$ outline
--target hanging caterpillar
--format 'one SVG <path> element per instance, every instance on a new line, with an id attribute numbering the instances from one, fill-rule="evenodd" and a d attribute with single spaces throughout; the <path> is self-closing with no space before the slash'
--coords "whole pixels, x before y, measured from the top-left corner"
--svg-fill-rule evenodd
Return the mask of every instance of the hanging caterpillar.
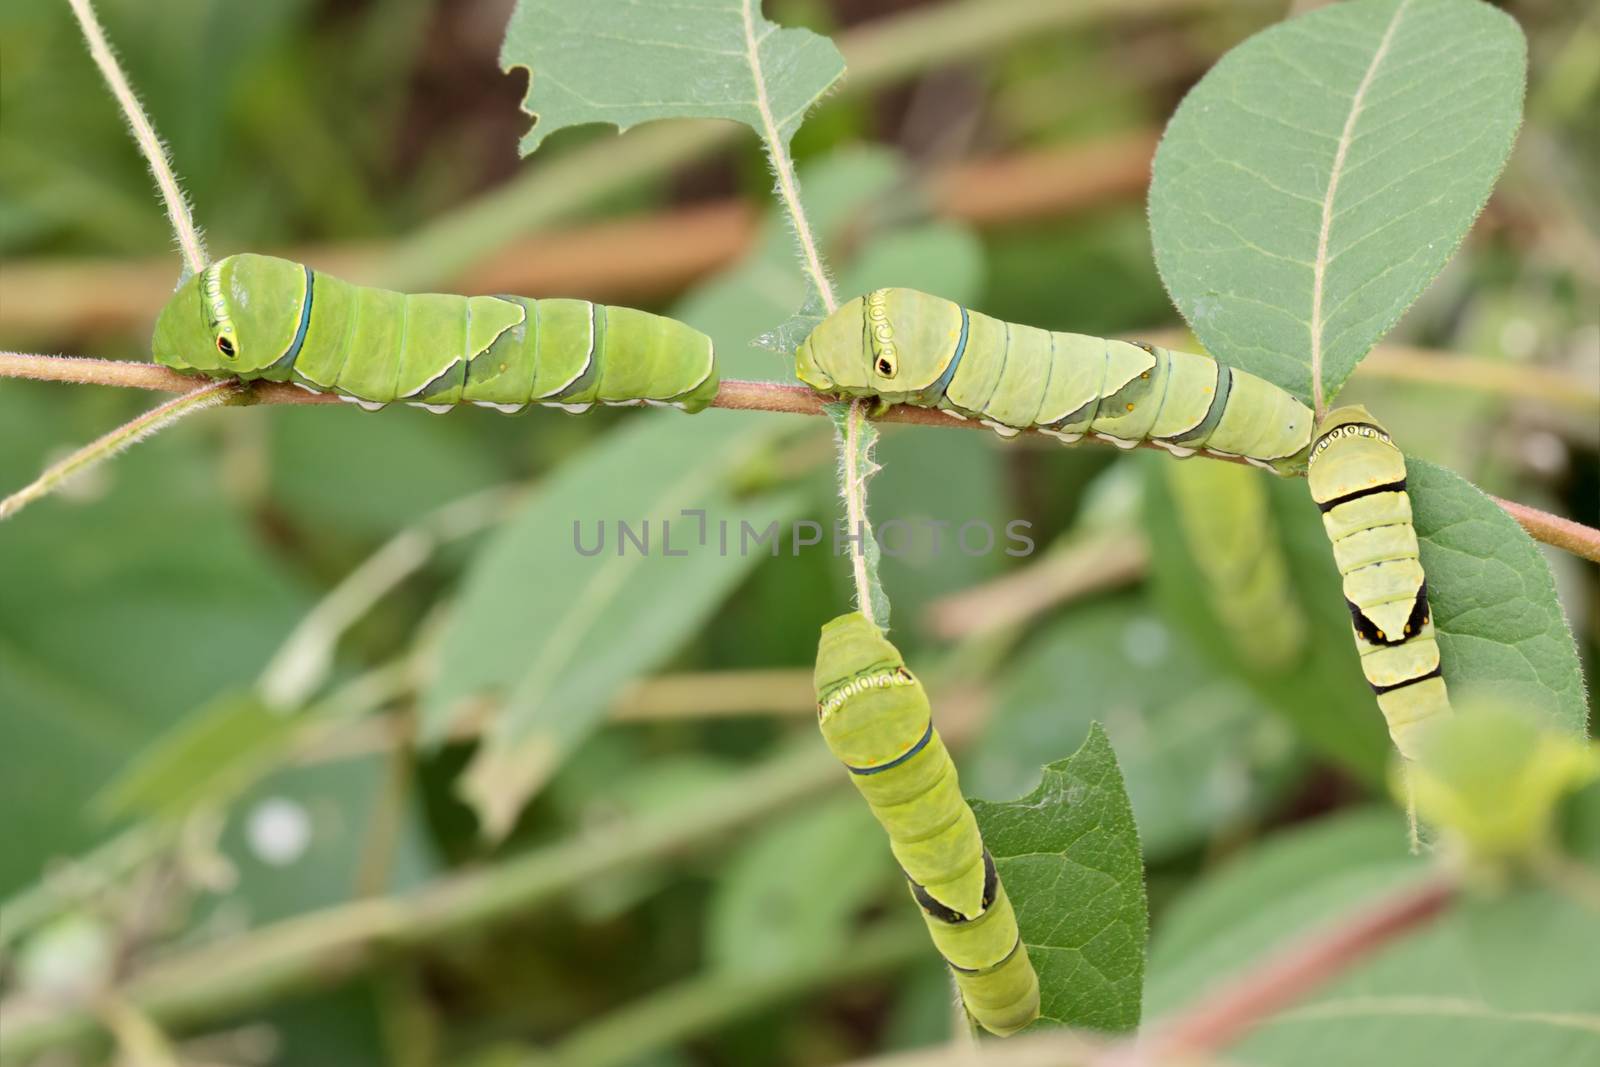
<path id="1" fill-rule="evenodd" d="M 1269 672 L 1285 672 L 1295 665 L 1304 650 L 1308 633 L 1306 617 L 1295 597 L 1277 524 L 1272 513 L 1266 485 L 1259 476 L 1239 465 L 1223 463 L 1183 464 L 1162 463 L 1161 469 L 1183 538 L 1203 582 L 1206 598 L 1237 655 Z"/>
<path id="2" fill-rule="evenodd" d="M 353 285 L 298 263 L 263 255 L 239 254 L 218 261 L 183 283 L 160 313 L 151 347 L 157 361 L 178 370 L 241 378 L 291 382 L 313 392 L 331 392 L 372 411 L 397 400 L 438 413 L 465 402 L 514 414 L 533 403 L 581 412 L 596 404 L 665 404 L 693 412 L 707 407 L 719 387 L 712 344 L 708 337 L 674 320 L 634 310 L 571 299 L 532 299 L 510 296 L 412 295 Z"/>
<path id="3" fill-rule="evenodd" d="M 1348 406 L 1329 413 L 1319 425 L 1309 456 L 1308 479 L 1312 497 L 1321 510 L 1343 583 L 1363 672 L 1374 690 L 1396 747 L 1407 759 L 1416 757 L 1416 742 L 1426 725 L 1451 711 L 1428 600 L 1406 483 L 1405 457 L 1384 428 L 1361 406 Z"/>
<path id="4" fill-rule="evenodd" d="M 1070 443 L 1090 434 L 1128 449 L 1147 440 L 1181 457 L 1200 451 L 1239 458 L 1282 474 L 1302 470 L 1314 420 L 1311 411 L 1289 394 L 1262 379 L 1200 355 L 1004 322 L 909 288 L 880 289 L 846 303 L 815 328 L 796 352 L 798 378 L 819 392 L 941 409 L 959 418 L 976 418 L 1006 437 L 1032 427 Z"/>
<path id="5" fill-rule="evenodd" d="M 954 764 L 933 724 L 928 697 L 893 645 L 859 612 L 836 618 L 822 628 L 815 674 L 820 729 L 831 751 L 847 766 L 853 782 L 889 835 L 890 843 L 937 948 L 950 967 L 970 1016 L 988 1031 L 1003 1035 L 1017 1032 L 1039 1016 L 1039 983 L 1020 937 L 1013 909 L 982 840 L 974 815 L 961 793 Z"/>

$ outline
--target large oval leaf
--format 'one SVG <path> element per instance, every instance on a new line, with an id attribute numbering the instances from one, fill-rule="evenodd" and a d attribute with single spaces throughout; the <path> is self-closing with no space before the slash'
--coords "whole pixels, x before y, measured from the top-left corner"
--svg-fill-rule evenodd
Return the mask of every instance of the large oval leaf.
<path id="1" fill-rule="evenodd" d="M 1512 18 L 1477 0 L 1357 0 L 1325 7 L 1262 32 L 1227 54 L 1190 93 L 1172 119 L 1155 159 L 1149 214 L 1157 264 L 1175 303 L 1208 349 L 1231 364 L 1263 376 L 1311 403 L 1329 400 L 1363 357 L 1447 262 L 1482 207 L 1507 158 L 1520 120 L 1526 64 L 1524 37 Z"/>

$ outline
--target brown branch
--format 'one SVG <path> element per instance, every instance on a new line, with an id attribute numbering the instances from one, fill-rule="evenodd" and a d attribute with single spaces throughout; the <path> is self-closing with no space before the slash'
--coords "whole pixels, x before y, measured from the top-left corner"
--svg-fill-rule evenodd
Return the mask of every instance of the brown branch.
<path id="1" fill-rule="evenodd" d="M 730 265 L 748 252 L 760 233 L 761 213 L 749 202 L 732 198 L 707 204 L 547 231 L 500 249 L 460 275 L 452 289 L 465 293 L 571 294 L 606 300 L 639 300 L 671 294 Z M 926 186 L 935 215 L 978 225 L 992 225 L 1067 214 L 1118 200 L 1135 200 L 1145 192 L 1156 139 L 1155 131 L 1138 130 L 1060 148 L 961 163 L 933 175 Z M 144 329 L 173 290 L 170 257 L 151 259 L 45 260 L 6 265 L 6 300 L 0 304 L 0 334 L 45 337 L 68 327 L 77 332 L 116 333 Z M 389 248 L 386 244 L 283 248 L 277 253 L 359 283 L 380 283 Z"/>
<path id="2" fill-rule="evenodd" d="M 69 356 L 0 352 L 0 378 L 10 377 L 179 392 L 187 392 L 208 386 L 210 379 L 185 376 L 160 365 Z M 736 410 L 754 410 L 820 416 L 825 399 L 806 386 L 732 379 L 724 380 L 711 406 Z M 1588 559 L 1600 561 L 1600 531 L 1527 506 L 1491 497 L 1518 520 L 1531 537 Z M 286 383 L 256 382 L 238 404 L 326 404 L 339 402 L 335 395 L 311 393 Z M 977 421 L 955 418 L 939 410 L 899 405 L 875 417 L 873 421 L 989 431 Z M 1244 463 L 1243 459 L 1207 455 L 1208 459 Z M 1036 430 L 1025 430 L 1020 437 L 1039 437 Z M 1160 448 L 1151 442 L 1140 442 L 1141 448 Z M 1083 441 L 1105 444 L 1087 436 Z"/>
<path id="3" fill-rule="evenodd" d="M 1168 1020 L 1156 1022 L 1146 1038 L 1099 1062 L 1107 1067 L 1131 1067 L 1135 1064 L 1180 1060 L 1186 1054 L 1212 1054 L 1222 1051 L 1276 1012 L 1297 1001 L 1362 960 L 1433 919 L 1454 899 L 1456 882 L 1437 875 L 1419 883 L 1412 883 L 1336 924 L 1291 943 L 1239 977 L 1202 996 Z"/>
<path id="4" fill-rule="evenodd" d="M 1600 531 L 1568 519 L 1518 503 L 1491 496 L 1493 500 L 1517 521 L 1532 538 L 1594 562 L 1600 562 Z"/>

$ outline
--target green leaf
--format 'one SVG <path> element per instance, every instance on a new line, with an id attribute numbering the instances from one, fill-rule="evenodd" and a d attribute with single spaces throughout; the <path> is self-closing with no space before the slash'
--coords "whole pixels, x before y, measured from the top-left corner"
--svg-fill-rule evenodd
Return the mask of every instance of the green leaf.
<path id="1" fill-rule="evenodd" d="M 1268 1067 L 1327 1067 L 1352 1063 L 1382 1067 L 1447 1062 L 1455 1067 L 1496 1067 L 1509 1062 L 1578 1067 L 1600 1057 L 1600 986 L 1593 982 L 1593 960 L 1600 957 L 1600 926 L 1582 904 L 1548 891 L 1524 887 L 1489 897 L 1464 896 L 1441 917 L 1362 960 L 1308 1000 L 1281 1013 L 1224 1054 L 1229 1061 Z M 1152 947 L 1148 1007 L 1152 1018 L 1166 1013 L 1248 969 L 1285 944 L 1372 906 L 1374 900 L 1430 873 L 1428 862 L 1407 854 L 1405 827 L 1391 812 L 1361 812 L 1335 818 L 1276 839 L 1217 872 L 1174 904 Z"/>
<path id="2" fill-rule="evenodd" d="M 201 802 L 217 802 L 248 782 L 263 765 L 274 758 L 302 723 L 297 716 L 268 709 L 253 691 L 226 693 L 195 712 L 137 755 L 96 797 L 92 806 L 104 816 L 143 815 L 180 816 Z"/>
<path id="3" fill-rule="evenodd" d="M 1077 754 L 1046 766 L 1038 790 L 1014 802 L 971 801 L 983 836 L 1015 907 L 1022 937 L 1040 980 L 1042 1021 L 1114 1032 L 1131 1030 L 1139 1023 L 1148 917 L 1138 835 L 1115 755 L 1104 732 L 1095 725 Z"/>
<path id="4" fill-rule="evenodd" d="M 664 413 L 639 418 L 559 469 L 519 514 L 502 527 L 475 558 L 458 605 L 441 643 L 439 672 L 425 690 L 422 707 L 424 734 L 442 739 L 462 704 L 486 696 L 504 701 L 467 776 L 463 789 L 491 835 L 500 836 L 574 746 L 601 722 L 615 695 L 631 680 L 653 669 L 695 632 L 745 574 L 772 549 L 740 545 L 742 522 L 759 532 L 799 510 L 794 497 L 739 501 L 727 486 L 728 473 L 762 447 L 776 429 L 771 421 L 749 413 L 699 419 Z M 647 553 L 620 537 L 621 522 L 649 537 Z M 595 546 L 602 524 L 605 540 L 599 554 L 583 555 Z"/>
<path id="5" fill-rule="evenodd" d="M 550 133 L 571 126 L 602 122 L 624 130 L 637 123 L 666 118 L 719 118 L 742 122 L 787 144 L 808 110 L 844 72 L 844 60 L 831 41 L 805 30 L 780 28 L 762 17 L 759 0 L 702 0 L 698 4 L 646 3 L 628 0 L 519 0 L 508 25 L 500 60 L 504 69 L 525 68 L 530 72 L 530 85 L 524 106 L 536 122 L 520 143 L 523 155 L 533 153 Z"/>
<path id="6" fill-rule="evenodd" d="M 723 873 L 709 913 L 706 952 L 713 966 L 726 972 L 782 973 L 848 952 L 859 914 L 895 880 L 895 869 L 887 849 L 861 846 L 881 834 L 867 807 L 853 796 L 802 810 L 766 828 L 733 856 Z"/>
<path id="7" fill-rule="evenodd" d="M 1325 7 L 1263 31 L 1228 53 L 1178 107 L 1155 158 L 1149 215 L 1158 268 L 1177 306 L 1209 351 L 1288 390 L 1308 402 L 1335 394 L 1364 355 L 1387 332 L 1450 258 L 1483 205 L 1510 152 L 1520 120 L 1526 62 L 1524 37 L 1512 18 L 1478 0 L 1355 0 Z"/>
<path id="8" fill-rule="evenodd" d="M 1519 524 L 1480 490 L 1455 473 L 1429 463 L 1407 459 L 1407 478 L 1446 680 L 1461 695 L 1500 696 L 1547 712 L 1576 736 L 1587 737 L 1588 711 L 1583 675 L 1570 628 L 1562 612 L 1551 573 L 1541 551 Z"/>
<path id="9" fill-rule="evenodd" d="M 962 765 L 963 783 L 970 791 L 987 795 L 1014 795 L 1038 781 L 1039 761 L 1057 758 L 1080 745 L 1099 716 L 1116 750 L 1146 859 L 1152 863 L 1225 833 L 1261 810 L 1276 792 L 1293 748 L 1287 731 L 1250 692 L 1244 682 L 1213 665 L 1183 632 L 1174 628 L 1141 599 L 1127 598 L 1078 610 L 1038 635 L 1007 672 L 983 735 Z"/>
<path id="10" fill-rule="evenodd" d="M 263 549 L 221 485 L 212 425 L 200 420 L 178 426 L 3 524 L 0 536 L 0 810 L 13 813 L 0 859 L 0 893 L 36 880 L 48 858 L 74 853 L 105 833 L 88 809 L 89 800 L 142 748 L 193 709 L 252 676 L 306 605 L 303 590 Z M 50 442 L 87 439 L 128 415 L 126 403 L 105 403 L 23 382 L 0 386 L 0 485 L 17 486 L 36 474 Z"/>

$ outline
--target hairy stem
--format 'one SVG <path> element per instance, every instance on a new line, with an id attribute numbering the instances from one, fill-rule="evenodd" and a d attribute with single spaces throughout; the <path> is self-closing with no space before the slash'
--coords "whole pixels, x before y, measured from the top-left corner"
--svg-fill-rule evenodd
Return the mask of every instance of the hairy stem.
<path id="1" fill-rule="evenodd" d="M 1600 562 L 1600 530 L 1518 503 L 1491 496 L 1494 501 L 1517 521 L 1532 538 L 1591 561 Z"/>
<path id="2" fill-rule="evenodd" d="M 35 481 L 0 501 L 0 521 L 11 517 L 27 505 L 57 489 L 69 479 L 193 413 L 224 404 L 241 392 L 240 382 L 221 380 L 208 383 L 153 409 L 110 432 L 45 469 Z"/>
<path id="3" fill-rule="evenodd" d="M 882 625 L 876 616 L 873 580 L 865 549 L 866 540 L 871 534 L 867 519 L 865 483 L 871 472 L 867 468 L 870 464 L 866 449 L 861 446 L 861 436 L 865 431 L 865 406 L 861 399 L 851 401 L 845 421 L 845 431 L 842 436 L 841 491 L 845 502 L 848 539 L 853 582 L 858 609 L 873 625 Z"/>
<path id="4" fill-rule="evenodd" d="M 776 123 L 768 98 L 756 30 L 759 0 L 742 0 L 746 53 L 756 91 L 756 102 L 762 125 L 761 133 L 776 177 L 778 195 L 791 222 L 803 267 L 826 313 L 837 311 L 838 301 L 820 253 L 816 238 L 806 215 L 786 135 Z M 867 524 L 866 482 L 870 475 L 870 449 L 863 446 L 865 408 L 861 400 L 852 400 L 841 433 L 840 492 L 845 504 L 851 571 L 858 609 L 873 625 L 881 625 L 875 606 L 875 577 L 865 546 L 871 531 Z"/>
<path id="5" fill-rule="evenodd" d="M 92 57 L 121 108 L 135 141 L 145 158 L 161 194 L 177 241 L 189 271 L 198 274 L 205 269 L 207 258 L 201 237 L 193 222 L 188 203 L 172 167 L 165 148 L 129 83 L 105 35 L 89 0 L 69 0 Z"/>

